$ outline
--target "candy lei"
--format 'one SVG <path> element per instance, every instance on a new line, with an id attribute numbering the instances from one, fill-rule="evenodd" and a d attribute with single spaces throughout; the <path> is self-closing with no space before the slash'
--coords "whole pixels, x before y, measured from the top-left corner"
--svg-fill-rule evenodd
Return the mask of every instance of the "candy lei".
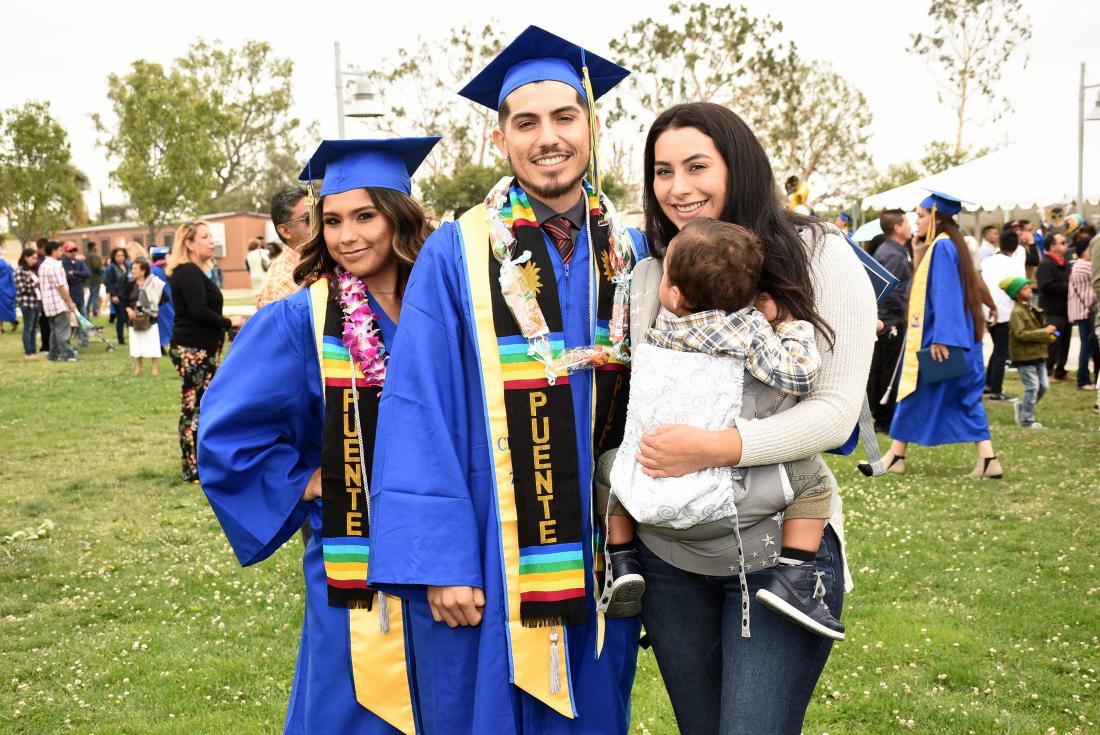
<path id="1" fill-rule="evenodd" d="M 612 318 L 609 327 L 611 350 L 596 345 L 566 350 L 555 359 L 549 339 L 549 329 L 536 297 L 521 274 L 519 266 L 532 258 L 529 251 L 515 255 L 516 240 L 510 219 L 504 218 L 503 209 L 510 200 L 512 178 L 506 176 L 491 190 L 485 201 L 489 219 L 490 243 L 494 256 L 501 264 L 499 281 L 506 302 L 528 343 L 528 355 L 545 365 L 548 383 L 554 385 L 558 372 L 569 372 L 596 367 L 606 363 L 613 357 L 625 362 L 630 361 L 629 349 L 626 343 L 630 280 L 634 254 L 631 236 L 608 198 L 600 196 L 598 203 L 609 226 L 611 281 L 615 287 Z M 591 222 L 590 212 L 597 198 L 586 180 L 583 184 L 586 197 L 586 223 Z"/>
<path id="2" fill-rule="evenodd" d="M 378 326 L 378 316 L 372 311 L 367 298 L 367 289 L 362 280 L 347 271 L 337 268 L 336 273 L 339 291 L 339 302 L 344 315 L 342 341 L 363 374 L 367 385 L 380 387 L 384 384 L 386 372 L 387 352 L 382 344 Z"/>

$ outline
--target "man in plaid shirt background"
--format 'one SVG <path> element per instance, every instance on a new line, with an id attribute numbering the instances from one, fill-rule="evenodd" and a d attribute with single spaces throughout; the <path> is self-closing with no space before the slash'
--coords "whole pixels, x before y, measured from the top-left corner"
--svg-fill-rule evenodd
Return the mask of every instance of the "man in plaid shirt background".
<path id="1" fill-rule="evenodd" d="M 46 256 L 38 271 L 44 316 L 49 320 L 50 330 L 48 359 L 54 361 L 77 362 L 76 354 L 70 343 L 72 315 L 78 311 L 68 289 L 66 273 L 61 261 L 60 243 L 51 242 L 46 245 L 45 252 Z"/>
<path id="2" fill-rule="evenodd" d="M 286 247 L 278 257 L 273 260 L 268 273 L 268 279 L 257 297 L 257 308 L 295 293 L 302 285 L 295 283 L 292 273 L 300 262 L 299 249 L 308 239 L 311 233 L 309 221 L 309 207 L 305 188 L 289 184 L 274 195 L 271 206 L 271 218 L 277 234 Z"/>

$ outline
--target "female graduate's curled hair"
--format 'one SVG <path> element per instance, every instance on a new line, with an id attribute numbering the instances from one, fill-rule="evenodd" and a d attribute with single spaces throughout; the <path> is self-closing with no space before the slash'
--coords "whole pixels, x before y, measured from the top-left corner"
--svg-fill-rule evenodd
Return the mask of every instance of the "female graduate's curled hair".
<path id="1" fill-rule="evenodd" d="M 393 226 L 393 251 L 398 261 L 398 295 L 402 295 L 412 266 L 424 242 L 434 229 L 425 211 L 415 200 L 401 192 L 392 189 L 375 187 L 364 187 L 375 207 L 384 216 L 388 218 Z M 294 279 L 299 285 L 308 286 L 324 274 L 332 274 L 337 264 L 328 252 L 321 225 L 323 196 L 316 201 L 310 212 L 311 233 L 309 238 L 300 248 L 301 261 L 294 271 Z"/>
<path id="2" fill-rule="evenodd" d="M 819 219 L 788 211 L 781 201 L 771 165 L 766 153 L 749 127 L 738 115 L 721 105 L 701 102 L 676 105 L 660 114 L 649 129 L 644 150 L 644 207 L 647 239 L 655 255 L 662 258 L 668 244 L 679 230 L 662 211 L 653 186 L 656 141 L 667 130 L 691 127 L 708 136 L 724 159 L 727 167 L 726 196 L 720 219 L 743 227 L 754 233 L 763 244 L 764 260 L 760 275 L 759 289 L 772 297 L 781 317 L 789 315 L 796 319 L 808 321 L 832 344 L 835 333 L 815 309 L 813 284 L 810 275 L 810 253 L 797 228 L 808 227 L 813 231 L 813 242 L 819 243 L 827 230 Z"/>

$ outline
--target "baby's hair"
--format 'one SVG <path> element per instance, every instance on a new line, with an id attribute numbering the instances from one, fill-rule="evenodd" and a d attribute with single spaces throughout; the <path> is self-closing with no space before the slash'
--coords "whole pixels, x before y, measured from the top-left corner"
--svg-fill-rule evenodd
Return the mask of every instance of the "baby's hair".
<path id="1" fill-rule="evenodd" d="M 674 238 L 675 246 L 665 263 L 670 284 L 677 287 L 690 309 L 695 312 L 718 309 L 729 313 L 752 305 L 757 292 L 763 261 L 763 249 L 761 241 L 753 232 L 739 225 L 705 218 L 691 220 Z"/>

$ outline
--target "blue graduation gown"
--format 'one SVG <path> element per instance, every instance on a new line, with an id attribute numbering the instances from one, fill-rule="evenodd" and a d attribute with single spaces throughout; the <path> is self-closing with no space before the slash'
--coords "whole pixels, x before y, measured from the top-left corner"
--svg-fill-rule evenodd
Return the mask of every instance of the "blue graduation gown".
<path id="1" fill-rule="evenodd" d="M 263 561 L 295 534 L 308 517 L 312 532 L 303 556 L 306 607 L 298 657 L 285 724 L 285 733 L 332 733 L 370 735 L 391 735 L 399 732 L 358 704 L 354 694 L 350 652 L 348 610 L 328 606 L 322 550 L 321 500 L 304 503 L 299 500 L 311 474 L 320 465 L 324 407 L 308 290 L 304 290 L 264 308 L 244 326 L 202 400 L 199 425 L 198 464 L 202 487 L 242 566 Z M 393 344 L 396 327 L 372 301 L 379 318 L 384 344 Z M 424 601 L 417 614 L 431 616 Z"/>
<path id="2" fill-rule="evenodd" d="M 16 289 L 14 279 L 14 271 L 12 267 L 7 261 L 0 258 L 0 322 L 16 322 Z"/>
<path id="3" fill-rule="evenodd" d="M 949 443 L 972 442 L 990 439 L 988 420 L 982 402 L 984 375 L 982 343 L 975 338 L 971 312 L 965 303 L 959 271 L 959 262 L 954 243 L 947 238 L 935 244 L 929 269 L 924 315 L 924 327 L 921 350 L 938 343 L 952 349 L 964 349 L 970 369 L 966 374 L 952 379 L 929 384 L 918 374 L 916 391 L 898 403 L 891 426 L 890 436 L 895 439 L 929 446 Z"/>
<path id="4" fill-rule="evenodd" d="M 496 484 L 487 446 L 488 434 L 460 230 L 456 223 L 445 223 L 427 240 L 414 267 L 403 301 L 402 321 L 381 402 L 374 468 L 372 545 L 369 581 L 402 596 L 424 585 L 465 585 L 485 589 L 485 615 L 479 626 L 451 629 L 442 623 L 413 621 L 412 636 L 421 716 L 425 732 L 479 734 L 626 733 L 630 719 L 630 693 L 635 672 L 639 619 L 607 620 L 603 654 L 596 660 L 595 605 L 590 605 L 589 623 L 565 628 L 577 719 L 568 719 L 512 686 L 499 531 L 496 520 Z M 570 265 L 565 265 L 547 240 L 562 308 L 566 347 L 589 345 L 588 242 L 582 232 Z M 571 381 L 583 508 L 588 507 L 591 484 L 591 386 L 588 380 Z M 589 599 L 592 595 L 592 558 L 589 544 L 583 544 Z M 582 513 L 585 538 L 592 538 L 588 515 Z M 635 233 L 639 259 L 646 250 L 640 234 Z"/>
<path id="5" fill-rule="evenodd" d="M 166 347 L 170 344 L 174 319 L 174 308 L 168 275 L 160 265 L 152 267 L 151 272 L 165 282 L 164 292 L 167 296 L 167 300 L 159 306 L 157 321 L 161 347 Z"/>

